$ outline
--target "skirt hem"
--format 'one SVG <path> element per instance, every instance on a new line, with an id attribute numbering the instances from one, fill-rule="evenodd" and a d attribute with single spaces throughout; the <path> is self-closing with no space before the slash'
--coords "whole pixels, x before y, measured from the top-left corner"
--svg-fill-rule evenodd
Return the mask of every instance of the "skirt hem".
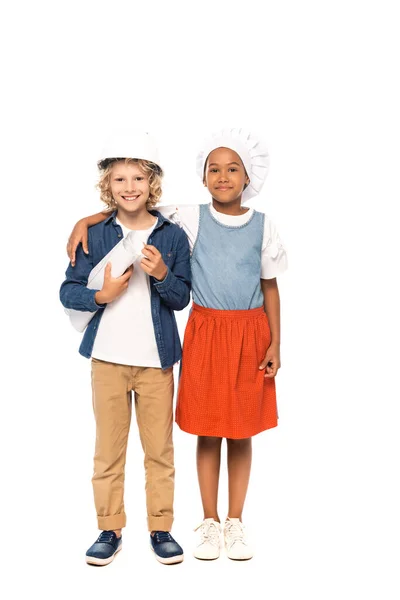
<path id="1" fill-rule="evenodd" d="M 194 431 L 189 427 L 183 426 L 177 421 L 175 421 L 180 429 L 182 431 L 186 433 L 200 437 L 213 437 L 231 439 L 244 439 L 251 438 L 261 433 L 270 429 L 276 428 L 278 425 L 278 421 L 274 424 L 265 426 L 257 430 L 253 433 L 248 435 L 244 435 L 240 434 L 235 436 L 223 434 L 218 434 L 214 432 L 216 431 L 210 432 L 199 432 L 199 430 Z"/>

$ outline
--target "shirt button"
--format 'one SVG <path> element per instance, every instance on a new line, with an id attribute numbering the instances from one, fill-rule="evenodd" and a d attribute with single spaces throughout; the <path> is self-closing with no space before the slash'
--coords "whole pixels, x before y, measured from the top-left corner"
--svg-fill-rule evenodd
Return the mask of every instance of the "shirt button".
<path id="1" fill-rule="evenodd" d="M 119 233 L 117 237 L 120 238 L 121 238 L 121 234 Z"/>

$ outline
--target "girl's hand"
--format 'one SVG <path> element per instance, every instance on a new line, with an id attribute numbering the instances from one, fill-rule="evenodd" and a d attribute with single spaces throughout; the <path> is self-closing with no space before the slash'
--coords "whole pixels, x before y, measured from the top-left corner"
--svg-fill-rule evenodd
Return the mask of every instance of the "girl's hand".
<path id="1" fill-rule="evenodd" d="M 102 289 L 95 294 L 95 300 L 97 304 L 108 304 L 117 298 L 127 289 L 131 275 L 132 275 L 134 267 L 132 265 L 126 270 L 124 274 L 114 279 L 111 275 L 111 263 L 107 263 L 104 274 L 104 281 Z"/>
<path id="2" fill-rule="evenodd" d="M 143 248 L 142 253 L 144 257 L 141 261 L 141 267 L 147 274 L 152 276 L 158 280 L 161 281 L 167 276 L 168 269 L 163 260 L 161 254 L 157 248 L 151 245 L 144 244 Z"/>
<path id="3" fill-rule="evenodd" d="M 77 222 L 72 231 L 68 240 L 67 247 L 67 253 L 70 260 L 72 266 L 75 266 L 76 254 L 76 248 L 81 241 L 83 250 L 87 254 L 89 253 L 88 248 L 88 227 L 86 219 L 82 219 Z"/>
<path id="4" fill-rule="evenodd" d="M 265 368 L 265 373 L 264 377 L 268 378 L 272 378 L 276 376 L 277 372 L 281 365 L 280 358 L 280 345 L 272 343 L 269 347 L 267 351 L 264 359 L 260 365 L 258 370 L 264 370 Z"/>

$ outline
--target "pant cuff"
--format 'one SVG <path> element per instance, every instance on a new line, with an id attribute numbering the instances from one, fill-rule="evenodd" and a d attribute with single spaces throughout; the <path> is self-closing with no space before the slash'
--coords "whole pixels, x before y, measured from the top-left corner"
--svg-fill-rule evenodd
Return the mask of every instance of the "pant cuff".
<path id="1" fill-rule="evenodd" d="M 123 528 L 126 524 L 126 516 L 124 512 L 119 514 L 101 517 L 97 516 L 98 524 L 98 528 L 101 530 L 114 530 Z"/>
<path id="2" fill-rule="evenodd" d="M 148 523 L 148 529 L 151 533 L 151 531 L 171 531 L 173 522 L 173 517 L 166 517 L 162 516 L 158 517 L 149 515 L 147 519 Z"/>

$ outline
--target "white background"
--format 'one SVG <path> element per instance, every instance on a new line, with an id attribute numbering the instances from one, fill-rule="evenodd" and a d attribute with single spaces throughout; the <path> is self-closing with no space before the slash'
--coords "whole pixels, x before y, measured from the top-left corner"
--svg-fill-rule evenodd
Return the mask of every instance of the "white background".
<path id="1" fill-rule="evenodd" d="M 5 598 L 170 597 L 266 597 L 270 599 L 399 598 L 399 346 L 398 292 L 399 116 L 399 35 L 394 2 L 318 1 L 240 2 L 99 2 L 15 2 L 2 15 L 2 246 L 2 437 L 2 589 L 8 589 Z M 271 155 L 271 170 L 261 196 L 252 204 L 272 217 L 289 249 L 290 269 L 279 281 L 282 299 L 282 367 L 278 380 L 280 427 L 254 438 L 254 464 L 244 517 L 256 551 L 254 560 L 244 563 L 231 562 L 224 556 L 209 564 L 192 559 L 193 528 L 202 518 L 195 468 L 195 438 L 175 429 L 176 467 L 176 519 L 173 532 L 186 551 L 184 564 L 170 568 L 157 563 L 149 550 L 146 530 L 142 455 L 134 422 L 128 453 L 126 504 L 129 524 L 124 533 L 124 549 L 112 565 L 102 569 L 86 567 L 83 555 L 97 534 L 90 479 L 94 438 L 88 362 L 77 353 L 80 336 L 70 327 L 57 295 L 67 265 L 65 244 L 74 221 L 101 208 L 95 188 L 97 151 L 111 128 L 126 126 L 144 128 L 159 138 L 165 170 L 164 203 L 191 203 L 208 200 L 195 173 L 195 155 L 203 137 L 221 126 L 250 127 L 267 141 Z M 221 476 L 220 517 L 225 517 L 227 503 L 225 463 Z M 187 313 L 178 315 L 182 334 Z"/>

